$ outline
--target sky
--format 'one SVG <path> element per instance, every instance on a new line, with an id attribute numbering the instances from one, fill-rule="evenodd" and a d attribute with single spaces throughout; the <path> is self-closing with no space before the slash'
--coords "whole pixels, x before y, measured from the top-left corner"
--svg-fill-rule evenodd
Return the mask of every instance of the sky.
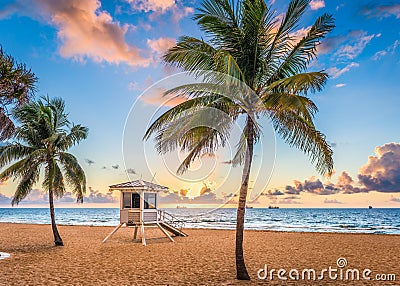
<path id="1" fill-rule="evenodd" d="M 179 71 L 165 66 L 161 61 L 161 55 L 183 35 L 203 37 L 192 17 L 202 1 L 146 0 L 119 0 L 109 1 L 87 0 L 24 0 L 6 1 L 0 3 L 0 43 L 4 50 L 33 70 L 39 79 L 37 96 L 63 97 L 72 122 L 89 127 L 89 138 L 72 149 L 86 172 L 88 188 L 83 207 L 118 207 L 118 194 L 107 191 L 110 185 L 140 178 L 168 186 L 171 192 L 164 194 L 160 200 L 163 206 L 216 207 L 228 202 L 233 208 L 237 201 L 236 193 L 240 184 L 241 168 L 229 165 L 231 147 L 237 143 L 237 134 L 233 132 L 229 147 L 196 161 L 187 174 L 176 176 L 175 170 L 183 155 L 176 152 L 160 156 L 154 151 L 154 142 L 141 140 L 147 127 L 155 115 L 177 102 L 169 101 L 159 110 L 164 101 L 161 90 L 181 82 Z M 251 205 L 255 207 L 329 207 L 400 207 L 400 149 L 398 107 L 400 103 L 400 28 L 400 1 L 345 1 L 313 0 L 298 27 L 296 35 L 302 36 L 318 16 L 326 12 L 334 16 L 336 27 L 318 47 L 318 59 L 312 62 L 309 70 L 325 70 L 330 76 L 325 88 L 310 97 L 320 109 L 315 119 L 316 127 L 323 132 L 333 148 L 335 174 L 330 178 L 318 174 L 306 155 L 286 145 L 280 138 L 275 136 L 268 121 L 263 122 L 264 131 L 262 140 L 255 150 L 254 168 L 251 174 Z M 39 183 L 19 206 L 46 207 L 47 201 Z M 0 183 L 0 206 L 8 208 L 16 183 L 11 180 Z M 289 1 L 276 0 L 269 3 L 279 16 L 287 8 Z M 68 192 L 64 198 L 57 201 L 57 206 L 80 207 Z"/>

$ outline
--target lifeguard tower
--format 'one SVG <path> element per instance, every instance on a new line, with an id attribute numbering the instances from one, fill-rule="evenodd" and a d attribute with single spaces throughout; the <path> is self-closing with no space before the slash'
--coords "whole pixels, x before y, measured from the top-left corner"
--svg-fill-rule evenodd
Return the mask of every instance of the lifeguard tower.
<path id="1" fill-rule="evenodd" d="M 127 227 L 134 227 L 134 239 L 136 239 L 139 227 L 141 231 L 141 237 L 143 245 L 146 245 L 145 228 L 148 227 L 157 227 L 173 242 L 175 241 L 169 233 L 170 233 L 176 236 L 188 236 L 181 230 L 183 226 L 183 221 L 177 219 L 168 213 L 157 208 L 158 204 L 158 193 L 168 191 L 167 187 L 142 180 L 137 180 L 133 181 L 109 186 L 110 191 L 116 190 L 120 191 L 120 224 L 103 240 L 103 244 L 120 228 L 125 225 Z"/>

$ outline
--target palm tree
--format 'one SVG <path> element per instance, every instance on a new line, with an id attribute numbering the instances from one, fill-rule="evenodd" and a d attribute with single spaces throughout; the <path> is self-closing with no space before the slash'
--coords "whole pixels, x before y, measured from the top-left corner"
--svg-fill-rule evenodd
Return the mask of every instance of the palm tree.
<path id="1" fill-rule="evenodd" d="M 78 202 L 83 202 L 83 196 L 86 191 L 86 182 L 85 173 L 74 156 L 66 151 L 87 137 L 88 129 L 80 125 L 70 124 L 63 100 L 59 98 L 50 99 L 46 97 L 41 100 L 27 103 L 15 109 L 13 115 L 19 124 L 12 137 L 15 141 L 4 146 L 0 147 L 0 168 L 5 168 L 0 174 L 0 181 L 13 178 L 19 181 L 11 203 L 13 205 L 17 204 L 29 194 L 34 184 L 38 183 L 41 170 L 45 170 L 42 183 L 43 189 L 48 191 L 52 230 L 54 235 L 54 242 L 56 246 L 62 246 L 63 242 L 56 226 L 54 210 L 54 197 L 61 198 L 65 193 L 66 189 L 65 182 L 72 188 L 72 192 L 76 197 Z"/>
<path id="2" fill-rule="evenodd" d="M 23 64 L 17 63 L 16 62 L 13 57 L 4 53 L 2 48 L 0 45 L 0 124 L 0 141 L 6 140 L 6 139 L 11 137 L 16 127 L 10 117 L 10 113 L 13 108 L 27 102 L 32 96 L 36 90 L 35 86 L 37 79 L 34 73 Z"/>
<path id="3" fill-rule="evenodd" d="M 313 120 L 317 107 L 307 95 L 321 90 L 329 77 L 324 71 L 308 72 L 308 66 L 311 60 L 316 58 L 316 48 L 322 38 L 334 28 L 334 21 L 331 15 L 324 14 L 317 18 L 304 36 L 299 39 L 295 37 L 299 22 L 309 3 L 309 0 L 292 0 L 284 16 L 279 15 L 265 4 L 264 0 L 204 0 L 194 17 L 207 40 L 186 36 L 181 37 L 176 45 L 167 51 L 164 57 L 165 63 L 183 70 L 201 79 L 202 83 L 182 85 L 168 92 L 180 96 L 184 96 L 187 100 L 162 114 L 147 130 L 144 139 L 148 139 L 155 134 L 156 148 L 160 154 L 179 148 L 189 153 L 177 171 L 184 172 L 193 160 L 200 157 L 205 153 L 213 152 L 220 146 L 225 144 L 230 132 L 231 123 L 214 116 L 217 127 L 209 127 L 199 124 L 193 124 L 193 120 L 200 122 L 205 119 L 197 115 L 202 108 L 211 108 L 225 113 L 234 121 L 244 117 L 246 121 L 232 163 L 236 165 L 244 164 L 237 211 L 236 240 L 236 261 L 237 279 L 250 280 L 244 261 L 243 242 L 244 219 L 247 194 L 254 147 L 260 137 L 261 127 L 256 118 L 266 117 L 270 119 L 276 131 L 285 142 L 307 154 L 321 174 L 330 173 L 333 169 L 332 151 L 323 134 L 316 130 Z M 226 84 L 227 78 L 233 78 L 229 84 L 236 88 L 229 88 L 230 94 L 221 95 L 220 91 Z M 226 75 L 225 79 L 215 75 L 214 71 Z M 254 96 L 259 103 L 253 104 Z M 248 88 L 253 93 L 249 97 Z M 245 88 L 236 82 L 242 82 Z M 186 126 L 196 126 L 191 129 Z"/>

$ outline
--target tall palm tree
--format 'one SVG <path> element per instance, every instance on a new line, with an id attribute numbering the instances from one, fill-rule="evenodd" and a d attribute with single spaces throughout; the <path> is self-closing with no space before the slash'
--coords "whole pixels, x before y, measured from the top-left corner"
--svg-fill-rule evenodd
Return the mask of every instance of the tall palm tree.
<path id="1" fill-rule="evenodd" d="M 316 48 L 322 38 L 334 28 L 334 21 L 331 15 L 324 14 L 317 18 L 304 36 L 299 39 L 295 37 L 299 22 L 309 3 L 309 0 L 292 0 L 284 16 L 279 15 L 265 4 L 264 0 L 204 0 L 194 17 L 201 30 L 205 35 L 207 40 L 186 36 L 181 37 L 176 45 L 167 51 L 163 60 L 168 64 L 188 72 L 203 80 L 202 83 L 182 85 L 166 93 L 174 93 L 178 96 L 184 96 L 188 99 L 162 114 L 147 130 L 144 140 L 155 134 L 156 148 L 161 154 L 178 148 L 189 153 L 177 171 L 184 172 L 193 160 L 205 153 L 212 152 L 225 143 L 230 133 L 231 123 L 214 116 L 217 128 L 193 124 L 193 120 L 205 120 L 196 116 L 201 108 L 210 108 L 224 112 L 234 121 L 245 116 L 246 122 L 238 144 L 237 151 L 232 161 L 234 165 L 244 164 L 237 211 L 236 240 L 236 262 L 237 278 L 241 280 L 250 280 L 245 264 L 243 250 L 243 236 L 245 208 L 254 146 L 259 139 L 261 127 L 256 118 L 265 117 L 270 118 L 277 133 L 290 145 L 298 148 L 308 155 L 320 173 L 330 173 L 333 168 L 332 151 L 323 134 L 316 130 L 312 119 L 318 108 L 307 95 L 321 90 L 329 77 L 324 71 L 307 72 L 310 61 L 316 57 Z M 235 79 L 245 85 L 246 90 L 236 83 L 239 88 L 231 88 L 228 95 L 223 96 L 217 91 L 224 87 L 224 80 L 209 71 L 214 71 Z M 252 96 L 259 102 L 252 108 Z M 251 89 L 253 96 L 248 95 L 247 89 Z M 192 128 L 185 128 L 185 126 L 197 126 Z M 243 103 L 250 106 L 244 108 Z"/>
<path id="2" fill-rule="evenodd" d="M 15 126 L 10 117 L 11 110 L 15 107 L 27 102 L 36 90 L 35 85 L 37 81 L 37 78 L 34 73 L 23 64 L 17 63 L 11 55 L 4 53 L 2 48 L 0 45 L 0 141 L 10 138 L 15 130 Z"/>
<path id="3" fill-rule="evenodd" d="M 13 205 L 17 204 L 29 194 L 34 184 L 38 183 L 41 170 L 45 170 L 42 185 L 43 189 L 48 192 L 52 230 L 54 235 L 54 242 L 56 246 L 62 246 L 63 242 L 56 225 L 54 210 L 54 197 L 61 198 L 65 193 L 66 189 L 65 182 L 72 188 L 72 192 L 76 197 L 78 202 L 83 202 L 83 196 L 86 191 L 86 180 L 84 171 L 74 156 L 66 151 L 87 137 L 88 129 L 80 125 L 71 124 L 68 119 L 68 115 L 65 111 L 65 105 L 63 100 L 59 98 L 49 99 L 48 97 L 38 101 L 26 103 L 14 110 L 13 115 L 19 124 L 12 137 L 15 141 L 4 146 L 0 147 L 0 168 L 4 168 L 0 174 L 0 181 L 12 178 L 19 181 L 11 203 Z"/>

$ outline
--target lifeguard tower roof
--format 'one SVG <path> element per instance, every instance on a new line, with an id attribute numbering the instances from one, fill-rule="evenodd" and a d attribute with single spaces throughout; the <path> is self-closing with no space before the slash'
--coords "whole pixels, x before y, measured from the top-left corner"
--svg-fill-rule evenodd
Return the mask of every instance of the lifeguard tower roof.
<path id="1" fill-rule="evenodd" d="M 164 192 L 168 190 L 168 187 L 163 186 L 150 182 L 149 182 L 142 180 L 134 180 L 136 181 L 132 181 L 113 185 L 109 186 L 110 190 L 132 190 L 130 189 L 139 190 L 147 190 L 151 191 Z"/>

